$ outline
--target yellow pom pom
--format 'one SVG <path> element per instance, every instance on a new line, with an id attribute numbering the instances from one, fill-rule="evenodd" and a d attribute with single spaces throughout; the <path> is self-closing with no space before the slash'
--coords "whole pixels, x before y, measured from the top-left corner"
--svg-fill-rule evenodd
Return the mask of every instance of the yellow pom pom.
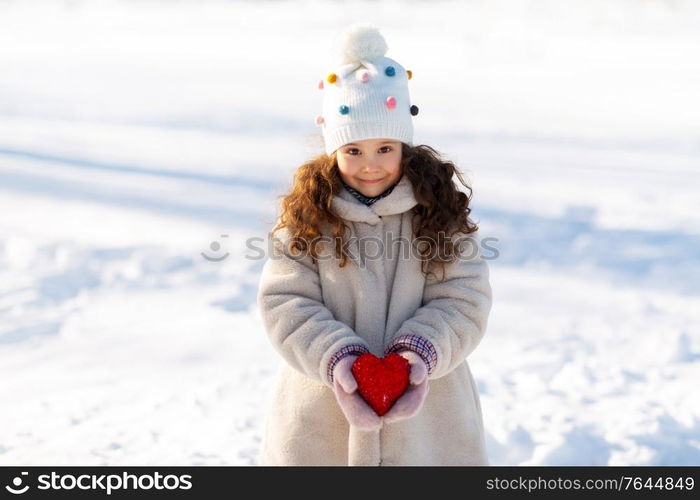
<path id="1" fill-rule="evenodd" d="M 407 70 L 408 77 L 409 81 L 412 77 L 412 72 L 411 70 Z"/>
<path id="2" fill-rule="evenodd" d="M 337 78 L 337 75 L 334 73 L 330 73 L 327 78 L 327 81 L 332 84 L 336 82 Z"/>

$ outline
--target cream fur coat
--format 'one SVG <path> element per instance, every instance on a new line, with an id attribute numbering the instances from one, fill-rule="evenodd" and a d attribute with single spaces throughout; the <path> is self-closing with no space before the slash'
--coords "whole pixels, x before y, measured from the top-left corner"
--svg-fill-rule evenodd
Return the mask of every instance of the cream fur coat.
<path id="1" fill-rule="evenodd" d="M 367 207 L 344 189 L 331 201 L 335 211 L 346 220 L 355 241 L 347 249 L 356 258 L 340 269 L 330 244 L 317 263 L 312 263 L 310 256 L 295 257 L 283 251 L 290 239 L 286 228 L 275 232 L 278 251 L 269 257 L 263 268 L 257 298 L 263 322 L 271 343 L 285 361 L 279 373 L 261 449 L 260 465 L 488 465 L 479 395 L 466 359 L 484 337 L 492 301 L 488 267 L 480 252 L 478 232 L 464 239 L 462 258 L 446 266 L 446 280 L 441 283 L 422 274 L 416 253 L 402 253 L 412 239 L 411 210 L 417 203 L 409 179 L 404 175 L 391 194 Z M 405 334 L 421 335 L 433 343 L 438 355 L 437 364 L 429 376 L 429 391 L 422 409 L 412 418 L 384 425 L 379 431 L 361 431 L 349 426 L 335 399 L 327 369 L 331 356 L 343 346 L 362 343 L 374 354 L 381 357 L 387 344 L 394 338 Z M 364 238 L 390 242 L 392 238 L 404 238 L 403 248 L 397 243 L 392 256 L 387 249 L 383 258 L 371 258 L 378 253 L 379 244 L 358 245 L 357 240 Z"/>

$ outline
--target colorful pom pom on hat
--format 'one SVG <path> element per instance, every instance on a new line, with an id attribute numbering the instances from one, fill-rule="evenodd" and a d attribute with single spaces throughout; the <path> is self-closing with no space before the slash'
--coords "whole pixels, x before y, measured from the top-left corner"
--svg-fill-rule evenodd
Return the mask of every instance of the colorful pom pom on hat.
<path id="1" fill-rule="evenodd" d="M 340 35 L 339 56 L 336 65 L 328 70 L 319 81 L 318 87 L 323 93 L 322 113 L 316 117 L 316 124 L 321 127 L 326 151 L 329 155 L 345 144 L 358 140 L 374 138 L 389 138 L 413 145 L 413 126 L 412 117 L 417 114 L 418 107 L 412 104 L 408 88 L 408 81 L 413 75 L 398 62 L 385 56 L 388 47 L 384 38 L 375 26 L 364 23 L 349 25 Z"/>

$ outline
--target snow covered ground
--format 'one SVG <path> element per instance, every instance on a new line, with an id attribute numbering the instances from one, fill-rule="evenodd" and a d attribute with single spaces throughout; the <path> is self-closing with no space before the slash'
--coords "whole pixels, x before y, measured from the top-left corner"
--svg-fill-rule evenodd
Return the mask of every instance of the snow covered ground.
<path id="1" fill-rule="evenodd" d="M 0 464 L 50 465 L 255 464 L 269 396 L 280 360 L 265 337 L 254 299 L 262 262 L 245 242 L 265 237 L 296 166 L 321 149 L 314 118 L 321 108 L 316 83 L 326 72 L 332 38 L 347 23 L 366 20 L 379 24 L 390 45 L 389 54 L 413 71 L 411 95 L 421 111 L 415 119 L 417 142 L 430 144 L 457 162 L 474 186 L 473 210 L 484 236 L 497 238 L 498 258 L 490 262 L 495 301 L 486 337 L 469 359 L 480 389 L 492 464 L 700 464 L 700 204 L 700 59 L 700 6 L 688 0 L 421 2 L 210 2 L 46 1 L 0 1 Z"/>

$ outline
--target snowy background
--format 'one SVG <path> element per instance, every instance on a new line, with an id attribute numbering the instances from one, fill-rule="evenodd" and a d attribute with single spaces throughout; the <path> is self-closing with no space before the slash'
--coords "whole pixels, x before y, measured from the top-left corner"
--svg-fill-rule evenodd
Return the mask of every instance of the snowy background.
<path id="1" fill-rule="evenodd" d="M 415 119 L 417 143 L 431 144 L 457 163 L 474 187 L 473 212 L 484 236 L 498 238 L 499 258 L 490 262 L 495 301 L 486 337 L 469 359 L 481 393 L 490 458 L 494 465 L 700 464 L 700 113 L 700 4 L 690 1 L 633 0 L 396 2 L 54 1 L 0 1 L 0 450 L 0 464 L 50 465 L 255 464 L 271 390 L 280 360 L 266 339 L 254 300 L 262 262 L 246 245 L 246 238 L 265 238 L 296 167 L 322 150 L 315 119 L 322 101 L 316 82 L 325 75 L 334 37 L 349 22 L 370 21 L 380 26 L 390 46 L 388 54 L 412 70 L 411 95 L 421 111 Z"/>

